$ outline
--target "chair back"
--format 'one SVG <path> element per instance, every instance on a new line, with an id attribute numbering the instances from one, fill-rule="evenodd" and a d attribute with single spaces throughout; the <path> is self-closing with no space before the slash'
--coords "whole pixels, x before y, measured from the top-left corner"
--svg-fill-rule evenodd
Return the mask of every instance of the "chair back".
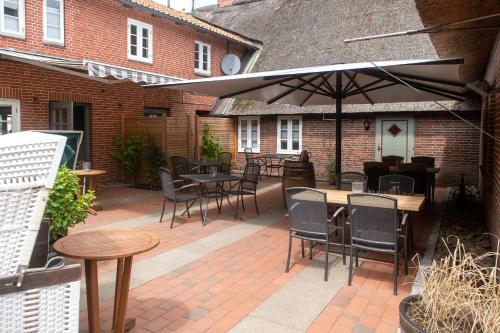
<path id="1" fill-rule="evenodd" d="M 352 191 L 352 183 L 355 182 L 366 182 L 366 177 L 363 173 L 355 172 L 345 172 L 337 175 L 337 189 L 342 190 L 348 191 Z"/>
<path id="2" fill-rule="evenodd" d="M 404 160 L 404 157 L 400 156 L 392 155 L 382 156 L 382 162 L 387 164 L 390 166 L 398 166 L 402 164 Z"/>
<path id="3" fill-rule="evenodd" d="M 227 152 L 222 152 L 218 155 L 219 167 L 219 172 L 222 173 L 226 174 L 230 174 L 231 170 L 232 154 L 233 153 Z"/>
<path id="4" fill-rule="evenodd" d="M 403 163 L 400 167 L 400 174 L 408 176 L 413 178 L 415 182 L 414 183 L 414 194 L 427 194 L 427 187 L 428 177 L 427 168 L 425 164 L 415 163 Z"/>
<path id="5" fill-rule="evenodd" d="M 434 168 L 435 166 L 435 159 L 434 157 L 424 156 L 417 156 L 411 158 L 412 163 L 418 163 L 426 165 L 426 167 L 430 168 Z"/>
<path id="6" fill-rule="evenodd" d="M 242 178 L 241 189 L 244 190 L 256 191 L 260 173 L 261 166 L 259 164 L 253 163 L 247 163 L 245 167 L 244 172 Z"/>
<path id="7" fill-rule="evenodd" d="M 365 193 L 348 194 L 348 202 L 349 218 L 351 225 L 351 241 L 353 245 L 360 245 L 368 247 L 377 248 L 397 247 L 398 235 L 397 229 L 398 227 L 398 221 L 397 200 L 393 198 L 379 194 Z"/>
<path id="8" fill-rule="evenodd" d="M 180 177 L 179 176 L 183 174 L 190 174 L 189 169 L 188 162 L 187 158 L 186 158 L 182 156 L 173 156 L 171 157 L 172 171 L 174 179 L 179 179 Z"/>
<path id="9" fill-rule="evenodd" d="M 175 184 L 174 186 L 172 175 L 169 169 L 165 168 L 160 168 L 159 171 L 163 192 L 163 196 L 168 199 L 175 200 Z"/>
<path id="10" fill-rule="evenodd" d="M 370 161 L 368 162 L 364 162 L 364 173 L 367 178 L 367 189 L 378 193 L 379 187 L 379 177 L 389 174 L 388 166 L 386 163 L 374 161 Z"/>
<path id="11" fill-rule="evenodd" d="M 325 235 L 328 234 L 326 193 L 312 188 L 302 187 L 291 187 L 286 189 L 286 200 L 288 212 L 289 227 L 291 231 L 312 234 L 316 235 L 321 234 Z"/>
<path id="12" fill-rule="evenodd" d="M 400 195 L 405 195 L 414 196 L 414 185 L 415 181 L 414 178 L 408 176 L 396 174 L 389 175 L 384 175 L 379 178 L 379 192 L 382 193 Z"/>
<path id="13" fill-rule="evenodd" d="M 252 148 L 245 148 L 244 151 L 245 156 L 247 165 L 248 164 L 251 163 L 255 163 L 255 155 L 252 151 Z"/>

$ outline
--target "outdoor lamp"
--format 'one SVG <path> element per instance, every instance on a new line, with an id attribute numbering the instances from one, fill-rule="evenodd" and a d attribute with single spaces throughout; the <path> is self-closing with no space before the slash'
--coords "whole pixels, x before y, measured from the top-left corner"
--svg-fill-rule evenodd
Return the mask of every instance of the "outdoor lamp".
<path id="1" fill-rule="evenodd" d="M 366 119 L 363 124 L 365 130 L 368 131 L 370 128 L 371 122 L 367 119 Z"/>

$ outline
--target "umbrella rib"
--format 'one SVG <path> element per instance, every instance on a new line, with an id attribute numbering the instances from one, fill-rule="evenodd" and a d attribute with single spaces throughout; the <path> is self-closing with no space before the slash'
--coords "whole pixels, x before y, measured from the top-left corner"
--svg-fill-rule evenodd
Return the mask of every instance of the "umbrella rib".
<path id="1" fill-rule="evenodd" d="M 311 87 L 315 88 L 315 91 L 318 90 L 322 91 L 327 94 L 331 94 L 331 92 L 322 88 L 321 87 L 321 83 L 319 86 L 315 84 L 311 83 L 314 81 L 318 78 L 322 76 L 320 75 L 318 76 L 317 76 L 313 79 L 309 81 L 308 81 L 303 78 L 297 78 L 301 81 L 308 85 L 313 86 Z"/>
<path id="2" fill-rule="evenodd" d="M 375 87 L 368 89 L 364 89 L 365 94 L 367 92 L 368 92 L 384 88 L 388 88 L 387 87 L 396 85 L 399 83 L 392 82 L 387 84 L 386 84 Z M 345 95 L 345 97 L 347 97 L 359 94 L 359 92 L 360 91 L 356 90 Z M 381 81 L 383 81 L 382 79 Z"/>
<path id="3" fill-rule="evenodd" d="M 325 79 L 325 75 L 323 73 L 321 76 L 323 79 L 323 83 L 330 91 L 334 98 L 335 97 L 336 99 L 336 93 L 335 89 L 331 86 L 330 82 L 328 81 L 331 76 L 332 76 L 334 72 L 330 72 Z"/>
<path id="4" fill-rule="evenodd" d="M 360 87 L 357 82 L 356 82 L 352 76 L 345 71 L 346 72 L 343 72 L 351 81 L 355 87 L 356 87 L 369 103 L 373 105 L 374 103 L 370 97 L 368 96 L 364 90 L 360 89 Z"/>
<path id="5" fill-rule="evenodd" d="M 344 93 L 349 93 L 352 88 L 353 86 L 354 88 L 353 81 L 356 77 L 358 73 L 358 72 L 355 71 L 353 76 L 352 79 L 350 79 L 344 90 Z"/>
<path id="6" fill-rule="evenodd" d="M 369 83 L 357 89 L 351 89 L 347 90 L 344 92 L 345 96 L 348 96 L 361 93 L 360 92 L 360 90 L 364 90 L 366 92 L 368 88 L 374 85 L 384 81 L 384 79 L 376 79 L 376 80 Z M 369 89 L 368 91 L 370 91 Z"/>
<path id="7" fill-rule="evenodd" d="M 221 99 L 230 98 L 238 95 L 268 87 L 276 84 L 280 84 L 289 81 L 296 79 L 297 77 L 293 76 L 295 77 L 288 77 L 281 80 L 271 82 L 261 85 L 254 87 L 241 90 L 230 94 L 224 95 L 220 97 Z"/>
<path id="8" fill-rule="evenodd" d="M 426 77 L 413 74 L 406 74 L 395 72 L 390 72 L 394 75 L 398 77 L 402 77 L 404 78 L 428 82 L 441 84 L 454 86 L 461 87 L 465 87 L 465 84 L 462 82 L 458 82 L 454 81 L 446 80 L 431 78 Z M 365 71 L 368 72 L 372 72 L 377 73 L 376 71 L 368 70 Z"/>
<path id="9" fill-rule="evenodd" d="M 326 94 L 322 92 L 319 92 L 311 89 L 300 87 L 302 88 L 298 88 L 297 86 L 290 85 L 285 83 L 280 83 L 281 86 L 298 90 L 306 92 L 314 92 L 319 95 L 330 97 L 333 97 L 329 94 Z"/>
<path id="10" fill-rule="evenodd" d="M 328 89 L 329 83 L 328 81 L 329 77 L 334 73 L 332 72 L 328 74 L 326 78 L 325 77 L 322 73 L 321 75 L 322 81 L 320 85 L 320 87 L 323 85 L 327 86 Z M 315 90 L 311 92 L 310 93 L 304 100 L 300 105 L 300 107 L 304 106 L 307 101 L 316 93 L 316 90 Z M 335 93 L 333 90 L 332 95 L 333 98 L 335 94 Z M 330 87 L 331 89 L 331 86 Z"/>
<path id="11" fill-rule="evenodd" d="M 287 87 L 291 88 L 290 89 L 266 101 L 267 104 L 271 104 L 284 97 L 297 90 L 302 90 L 300 89 L 309 83 L 307 81 L 297 86 L 290 86 L 280 83 L 278 84 Z M 311 81 L 313 81 L 320 77 L 320 74 L 319 74 Z M 299 80 L 301 79 L 300 77 Z"/>

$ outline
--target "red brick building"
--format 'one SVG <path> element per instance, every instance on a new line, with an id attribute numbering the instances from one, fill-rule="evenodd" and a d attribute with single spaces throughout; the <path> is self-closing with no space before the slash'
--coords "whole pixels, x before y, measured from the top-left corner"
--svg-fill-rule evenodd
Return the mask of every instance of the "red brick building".
<path id="1" fill-rule="evenodd" d="M 176 11 L 149 0 L 97 0 L 91 1 L 65 0 L 48 0 L 38 1 L 17 0 L 0 2 L 4 9 L 0 18 L 0 98 L 1 132 L 37 129 L 72 129 L 85 131 L 81 159 L 92 161 L 94 167 L 109 170 L 105 182 L 120 179 L 120 166 L 112 159 L 113 135 L 120 132 L 122 115 L 170 116 L 189 115 L 193 117 L 197 111 L 210 111 L 214 99 L 169 91 L 146 91 L 140 86 L 145 82 L 162 82 L 173 80 L 222 75 L 220 68 L 221 59 L 231 52 L 243 59 L 243 71 L 246 65 L 245 60 L 262 46 L 259 42 L 205 22 L 182 12 Z"/>

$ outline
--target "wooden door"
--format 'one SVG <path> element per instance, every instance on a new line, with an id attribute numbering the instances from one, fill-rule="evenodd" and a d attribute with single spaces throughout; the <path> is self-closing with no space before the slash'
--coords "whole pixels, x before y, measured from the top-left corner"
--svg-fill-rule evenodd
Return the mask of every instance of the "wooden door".
<path id="1" fill-rule="evenodd" d="M 376 125 L 376 154 L 375 159 L 379 161 L 382 159 L 382 156 L 393 155 L 404 157 L 404 162 L 410 162 L 414 154 L 414 119 L 410 116 L 395 117 L 389 116 L 381 116 L 377 118 Z"/>

